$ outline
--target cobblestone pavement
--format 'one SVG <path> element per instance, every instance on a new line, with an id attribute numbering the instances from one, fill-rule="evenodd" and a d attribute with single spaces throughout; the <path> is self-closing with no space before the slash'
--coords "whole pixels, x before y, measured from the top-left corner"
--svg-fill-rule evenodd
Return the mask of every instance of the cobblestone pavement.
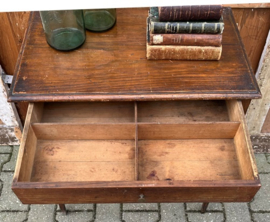
<path id="1" fill-rule="evenodd" d="M 229 222 L 270 222 L 270 154 L 255 154 L 256 158 L 261 180 L 262 186 L 252 202 L 248 203 L 210 203 L 205 214 L 200 214 L 201 203 L 163 203 L 159 204 L 155 203 L 151 204 L 82 204 L 66 205 L 68 212 L 65 216 L 60 210 L 57 205 L 25 205 L 20 202 L 11 190 L 11 183 L 14 171 L 15 163 L 18 151 L 18 146 L 0 146 L 0 168 L 1 172 L 0 177 L 0 222 L 50 222 L 54 221 L 61 222 L 69 222 L 73 221 L 80 222 L 88 221 L 101 222 L 154 222 L 158 221 L 163 222 L 199 222 L 203 221 L 208 222 L 220 222 L 224 221 Z"/>

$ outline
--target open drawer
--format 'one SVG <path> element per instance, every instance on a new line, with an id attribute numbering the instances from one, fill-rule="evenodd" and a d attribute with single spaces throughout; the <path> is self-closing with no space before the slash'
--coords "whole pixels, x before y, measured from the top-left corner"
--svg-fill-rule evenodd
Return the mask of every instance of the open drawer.
<path id="1" fill-rule="evenodd" d="M 154 202 L 247 202 L 252 199 L 260 187 L 260 183 L 248 133 L 246 127 L 241 102 L 235 100 L 229 101 L 220 101 L 167 101 L 151 102 L 47 103 L 32 103 L 29 107 L 12 187 L 15 193 L 23 203 L 32 204 L 39 204 L 52 203 L 56 204 L 77 203 Z"/>

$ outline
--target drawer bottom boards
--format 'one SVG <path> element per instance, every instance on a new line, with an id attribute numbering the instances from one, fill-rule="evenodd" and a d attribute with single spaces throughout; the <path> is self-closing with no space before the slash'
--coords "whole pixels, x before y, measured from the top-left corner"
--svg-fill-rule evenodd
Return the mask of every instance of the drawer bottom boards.
<path id="1" fill-rule="evenodd" d="M 166 102 L 137 102 L 91 103 L 36 103 L 29 106 L 26 123 L 15 172 L 12 188 L 15 193 L 23 203 L 31 204 L 93 203 L 139 202 L 247 202 L 252 199 L 260 187 L 260 183 L 243 115 L 241 103 L 237 101 L 170 101 Z"/>

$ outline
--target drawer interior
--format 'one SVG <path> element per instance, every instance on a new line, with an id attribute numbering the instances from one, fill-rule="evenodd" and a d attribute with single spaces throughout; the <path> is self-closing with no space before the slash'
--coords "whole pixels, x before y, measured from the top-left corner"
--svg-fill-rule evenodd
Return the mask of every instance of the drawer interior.
<path id="1" fill-rule="evenodd" d="M 25 130 L 25 141 L 22 145 L 24 149 L 19 168 L 18 182 L 49 182 L 104 181 L 163 181 L 170 180 L 174 181 L 207 180 L 254 180 L 254 171 L 243 123 L 243 113 L 239 112 L 239 102 L 235 101 L 165 101 L 163 102 L 123 102 L 77 103 L 35 103 L 30 106 L 27 118 L 28 124 Z"/>
<path id="2" fill-rule="evenodd" d="M 180 122 L 178 123 L 189 122 L 204 121 L 208 122 L 221 121 L 229 121 L 229 117 L 225 101 L 216 101 L 210 100 L 212 101 L 168 101 L 146 102 L 140 102 L 138 105 L 138 122 L 156 122 L 173 123 Z"/>
<path id="3" fill-rule="evenodd" d="M 104 123 L 134 123 L 134 107 L 133 102 L 116 102 L 118 103 L 106 102 L 102 103 L 102 102 L 81 103 L 44 103 L 41 121 L 43 123 Z"/>
<path id="4" fill-rule="evenodd" d="M 139 141 L 139 179 L 142 180 L 200 180 L 236 180 L 241 179 L 241 176 L 233 139 L 183 139 L 179 140 L 145 140 Z"/>

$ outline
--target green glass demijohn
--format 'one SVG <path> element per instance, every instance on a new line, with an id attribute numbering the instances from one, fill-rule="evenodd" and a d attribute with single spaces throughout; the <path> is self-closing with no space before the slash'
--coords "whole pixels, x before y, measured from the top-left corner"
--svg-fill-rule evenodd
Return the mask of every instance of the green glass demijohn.
<path id="1" fill-rule="evenodd" d="M 40 15 L 47 42 L 50 46 L 58 50 L 69 51 L 77 48 L 83 44 L 85 40 L 85 34 L 83 14 L 83 10 L 63 10 L 61 11 L 40 11 Z"/>
<path id="2" fill-rule="evenodd" d="M 113 27 L 116 21 L 116 9 L 93 9 L 91 10 L 84 10 L 84 15 L 85 27 L 87 30 L 99 32 L 101 31 L 105 31 Z"/>

